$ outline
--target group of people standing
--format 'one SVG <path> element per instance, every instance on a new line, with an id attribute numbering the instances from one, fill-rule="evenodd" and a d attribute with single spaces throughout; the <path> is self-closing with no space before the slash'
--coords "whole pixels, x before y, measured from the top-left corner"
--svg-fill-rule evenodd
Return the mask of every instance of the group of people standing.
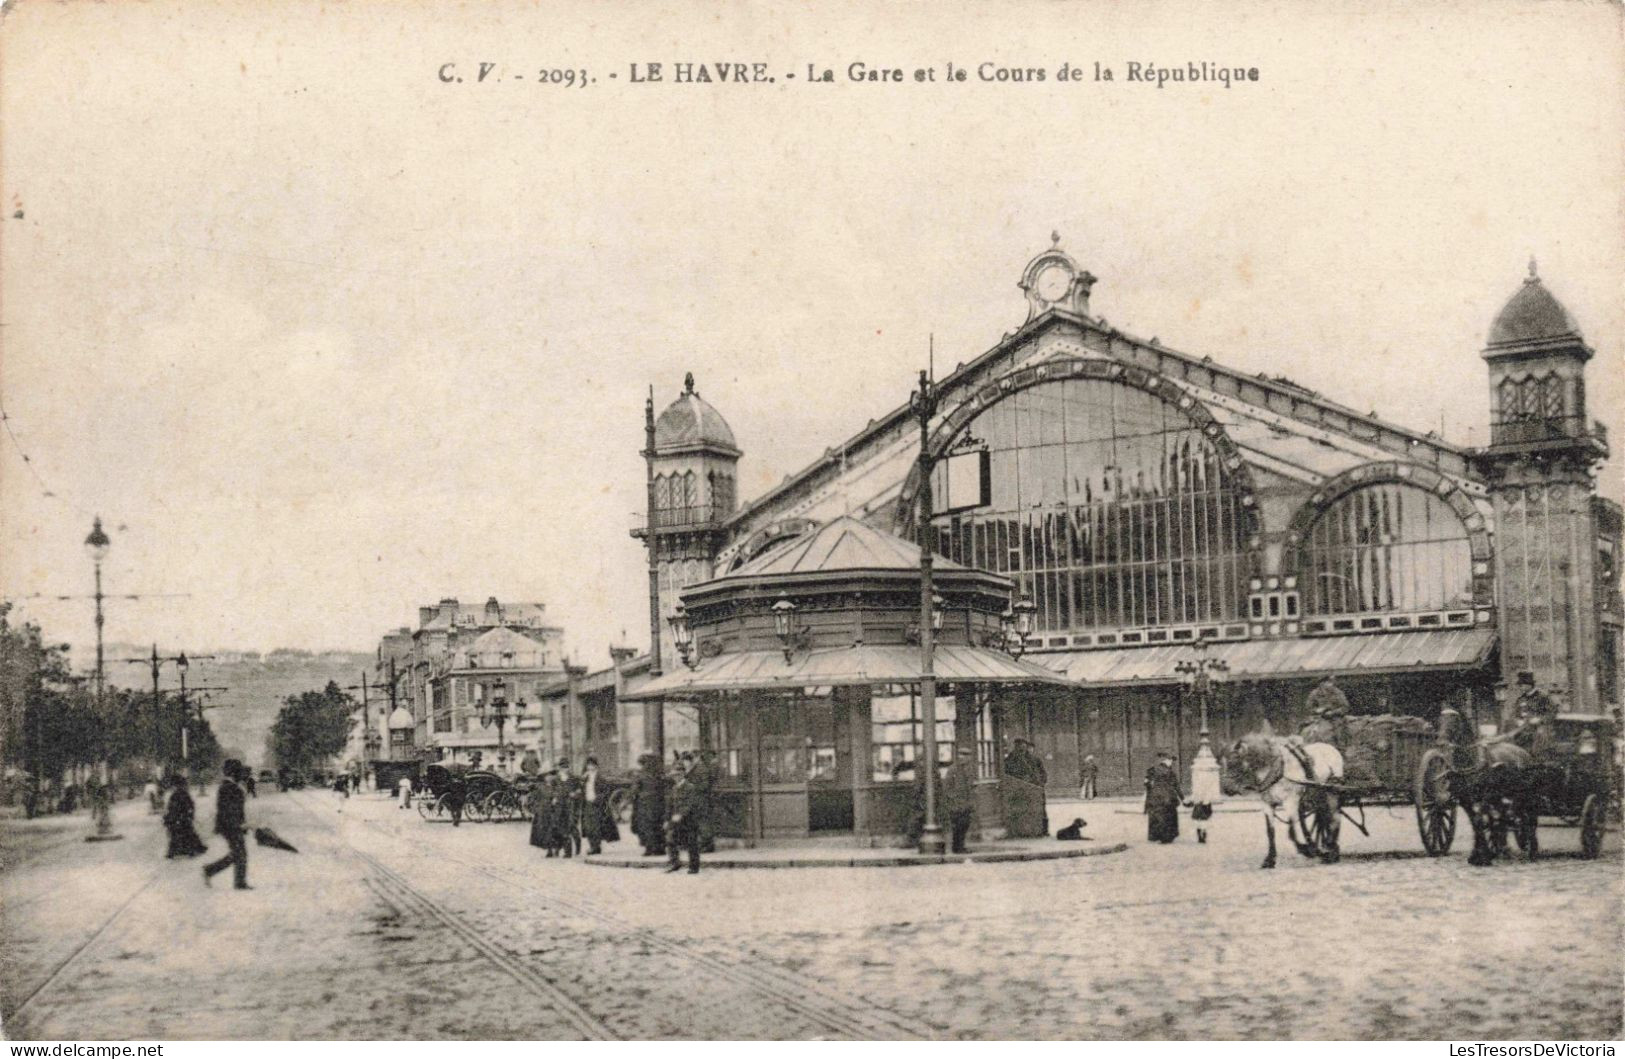
<path id="1" fill-rule="evenodd" d="M 584 842 L 589 855 L 602 853 L 602 843 L 620 841 L 620 834 L 610 804 L 609 792 L 600 775 L 596 758 L 587 757 L 580 778 L 572 774 L 568 759 L 559 758 L 556 767 L 541 774 L 529 792 L 527 805 L 532 817 L 530 843 L 545 850 L 548 857 L 571 857 L 581 853 Z"/>
<path id="2" fill-rule="evenodd" d="M 680 854 L 687 850 L 688 873 L 699 873 L 702 854 L 715 851 L 712 805 L 718 774 L 714 751 L 700 753 L 684 752 L 675 756 L 669 774 L 656 754 L 644 754 L 639 759 L 639 770 L 633 785 L 632 828 L 646 856 L 668 856 L 668 873 L 681 869 Z"/>

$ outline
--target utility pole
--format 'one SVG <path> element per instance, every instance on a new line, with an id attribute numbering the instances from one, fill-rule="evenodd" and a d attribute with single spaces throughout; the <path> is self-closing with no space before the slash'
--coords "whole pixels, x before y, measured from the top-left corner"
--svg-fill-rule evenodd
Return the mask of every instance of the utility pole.
<path id="1" fill-rule="evenodd" d="M 662 674 L 662 656 L 659 569 L 659 538 L 657 532 L 657 493 L 655 475 L 656 426 L 653 388 L 651 385 L 645 408 L 645 440 L 647 521 L 645 531 L 649 557 L 650 675 L 655 678 Z M 664 761 L 664 701 L 650 703 L 645 715 L 647 751 Z"/>
<path id="2" fill-rule="evenodd" d="M 919 372 L 919 389 L 910 396 L 910 406 L 918 419 L 920 428 L 918 514 L 920 565 L 920 637 L 921 655 L 920 702 L 923 727 L 923 761 L 916 765 L 925 769 L 925 818 L 918 850 L 923 854 L 943 854 L 946 845 L 937 814 L 938 788 L 934 661 L 935 611 L 933 581 L 934 552 L 936 543 L 933 519 L 932 462 L 929 447 L 929 426 L 937 407 L 938 394 L 928 371 Z"/>
<path id="3" fill-rule="evenodd" d="M 183 761 L 189 761 L 189 739 L 190 705 L 187 698 L 188 694 L 199 694 L 205 697 L 211 692 L 232 690 L 225 686 L 207 686 L 191 688 L 188 692 L 183 685 L 183 689 L 180 693 L 182 704 L 181 739 L 181 756 Z M 231 705 L 225 703 L 205 705 L 201 697 L 197 706 L 197 719 L 200 726 L 204 721 L 204 710 L 208 708 L 221 708 Z"/>
<path id="4" fill-rule="evenodd" d="M 160 673 L 163 663 L 174 663 L 182 673 L 184 686 L 184 673 L 190 662 L 184 652 L 174 656 L 160 656 L 155 643 L 149 658 L 124 659 L 125 663 L 149 666 L 151 675 L 154 718 L 153 725 L 154 747 L 154 768 L 161 773 L 163 762 L 163 733 L 161 705 L 162 701 L 162 691 L 160 687 Z"/>

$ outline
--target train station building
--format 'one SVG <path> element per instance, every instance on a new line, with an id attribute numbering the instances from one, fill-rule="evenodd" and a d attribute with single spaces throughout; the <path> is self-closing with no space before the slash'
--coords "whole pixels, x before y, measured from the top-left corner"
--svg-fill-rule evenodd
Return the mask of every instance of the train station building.
<path id="1" fill-rule="evenodd" d="M 752 838 L 834 831 L 896 832 L 897 761 L 919 754 L 917 639 L 919 510 L 922 443 L 933 465 L 934 520 L 945 627 L 943 737 L 973 747 L 984 783 L 998 782 L 1003 745 L 1018 736 L 1034 743 L 1053 791 L 1076 790 L 1083 758 L 1095 758 L 1101 793 L 1134 793 L 1158 749 L 1173 749 L 1187 771 L 1200 724 L 1180 669 L 1198 644 L 1228 665 L 1210 720 L 1216 742 L 1269 723 L 1296 729 L 1312 685 L 1334 675 L 1356 711 L 1435 715 L 1448 703 L 1486 727 L 1498 723 L 1515 676 L 1527 671 L 1571 713 L 1619 710 L 1621 508 L 1596 494 L 1595 473 L 1609 452 L 1605 430 L 1587 414 L 1585 374 L 1593 354 L 1578 325 L 1531 268 L 1492 321 L 1478 363 L 1493 422 L 1488 446 L 1473 449 L 1357 411 L 1279 377 L 1252 376 L 1110 327 L 1091 304 L 1097 280 L 1057 244 L 1034 257 L 1020 275 L 1027 319 L 1001 342 L 936 382 L 935 412 L 925 430 L 907 404 L 890 409 L 765 495 L 738 500 L 736 466 L 747 448 L 690 376 L 673 401 L 645 417 L 648 519 L 635 533 L 650 555 L 651 667 L 622 711 L 655 746 L 667 710 L 695 716 L 698 742 L 716 751 L 730 801 L 726 833 Z M 974 503 L 959 504 L 947 457 L 973 453 L 986 472 Z M 1000 613 L 1022 598 L 1031 602 L 1034 633 L 1014 652 L 998 631 Z"/>

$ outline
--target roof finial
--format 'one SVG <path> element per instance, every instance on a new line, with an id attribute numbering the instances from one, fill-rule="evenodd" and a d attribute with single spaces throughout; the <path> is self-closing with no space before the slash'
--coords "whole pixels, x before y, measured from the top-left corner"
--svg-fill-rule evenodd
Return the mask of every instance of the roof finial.
<path id="1" fill-rule="evenodd" d="M 1532 254 L 1529 261 L 1529 272 L 1528 281 L 1538 281 L 1537 265 L 1535 257 Z"/>
<path id="2" fill-rule="evenodd" d="M 695 394 L 695 380 L 691 371 L 685 374 L 684 384 L 685 388 L 685 393 L 690 394 Z"/>
<path id="3" fill-rule="evenodd" d="M 1058 247 L 1061 238 L 1057 230 L 1052 230 L 1052 247 Z"/>

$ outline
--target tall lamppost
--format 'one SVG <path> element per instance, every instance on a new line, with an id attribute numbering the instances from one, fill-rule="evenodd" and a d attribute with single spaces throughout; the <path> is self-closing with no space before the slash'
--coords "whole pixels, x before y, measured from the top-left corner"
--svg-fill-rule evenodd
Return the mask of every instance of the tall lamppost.
<path id="1" fill-rule="evenodd" d="M 1217 791 L 1219 787 L 1219 766 L 1210 746 L 1209 715 L 1214 683 L 1229 671 L 1229 665 L 1222 659 L 1210 657 L 1208 641 L 1200 638 L 1193 647 L 1194 657 L 1176 664 L 1175 669 L 1187 687 L 1193 691 L 1198 700 L 1200 715 L 1199 745 L 1192 763 L 1191 789 L 1194 799 L 1199 788 L 1205 791 Z"/>
<path id="2" fill-rule="evenodd" d="M 482 699 L 479 705 L 479 719 L 483 728 L 495 723 L 498 733 L 498 760 L 502 761 L 504 742 L 504 728 L 510 716 L 506 684 L 504 680 L 498 679 L 492 688 L 492 693 L 488 706 L 486 700 Z"/>
<path id="3" fill-rule="evenodd" d="M 940 612 L 934 605 L 933 566 L 936 537 L 933 519 L 932 468 L 929 440 L 930 423 L 937 410 L 938 393 L 928 371 L 919 372 L 919 388 L 910 395 L 910 408 L 918 420 L 920 435 L 918 461 L 919 477 L 917 524 L 920 531 L 920 618 L 919 622 L 921 655 L 920 704 L 923 727 L 924 821 L 918 846 L 920 854 L 941 855 L 946 851 L 946 844 L 937 816 L 938 793 L 934 647 Z"/>
<path id="4" fill-rule="evenodd" d="M 102 577 L 102 564 L 110 550 L 110 539 L 103 530 L 100 518 L 96 516 L 93 522 L 93 529 L 84 542 L 87 551 L 93 562 L 95 577 L 95 614 L 96 648 L 95 691 L 98 709 L 102 706 L 105 686 L 103 632 L 104 623 Z"/>

